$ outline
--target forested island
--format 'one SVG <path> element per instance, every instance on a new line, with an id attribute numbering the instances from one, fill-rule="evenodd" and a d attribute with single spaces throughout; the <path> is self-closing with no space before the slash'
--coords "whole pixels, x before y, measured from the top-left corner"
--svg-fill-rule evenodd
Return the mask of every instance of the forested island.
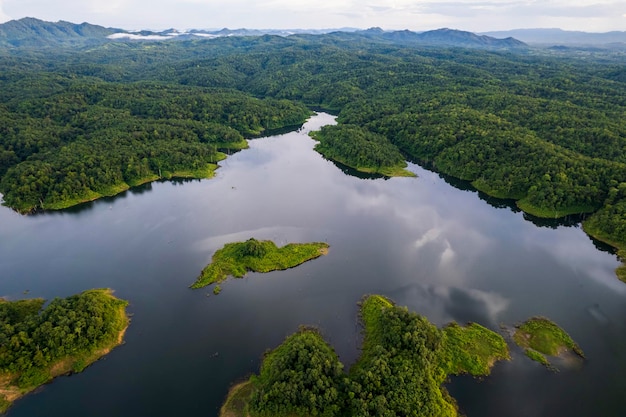
<path id="1" fill-rule="evenodd" d="M 201 288 L 214 283 L 219 283 L 227 279 L 228 275 L 238 278 L 242 278 L 249 271 L 266 273 L 272 271 L 289 269 L 328 253 L 328 244 L 323 242 L 303 243 L 291 243 L 279 248 L 274 242 L 267 240 L 261 241 L 251 238 L 244 242 L 235 242 L 226 244 L 213 255 L 211 263 L 205 267 L 191 288 Z M 217 294 L 221 291 L 220 287 L 216 286 L 213 293 Z"/>
<path id="2" fill-rule="evenodd" d="M 304 328 L 288 338 L 277 348 L 265 355 L 259 375 L 254 375 L 247 381 L 232 388 L 220 412 L 220 417 L 254 416 L 375 416 L 458 416 L 456 404 L 442 385 L 450 375 L 468 373 L 476 376 L 488 375 L 495 361 L 510 359 L 507 344 L 501 336 L 477 324 L 461 327 L 454 323 L 439 330 L 425 318 L 396 305 L 388 299 L 379 295 L 365 297 L 360 306 L 360 316 L 364 334 L 362 350 L 359 360 L 347 373 L 332 348 L 315 329 Z"/>
<path id="3" fill-rule="evenodd" d="M 45 300 L 35 299 L 12 301 L 0 300 L 0 392 L 0 413 L 4 412 L 16 399 L 58 376 L 74 372 L 79 372 L 120 344 L 129 322 L 125 309 L 128 303 L 113 296 L 112 291 L 107 289 L 95 289 L 62 299 L 54 299 L 44 308 Z"/>
<path id="4" fill-rule="evenodd" d="M 491 196 L 515 200 L 522 210 L 537 217 L 556 218 L 582 212 L 587 217 L 582 226 L 588 234 L 622 250 L 626 250 L 626 66 L 623 54 L 598 51 L 570 55 L 561 51 L 506 48 L 488 50 L 418 44 L 396 35 L 386 36 L 367 32 L 312 35 L 238 37 L 170 42 L 116 42 L 72 48 L 5 48 L 0 50 L 0 188 L 5 204 L 21 212 L 61 208 L 117 192 L 142 182 L 178 176 L 207 177 L 221 156 L 219 149 L 243 146 L 243 137 L 255 135 L 265 130 L 303 123 L 313 107 L 338 113 L 338 125 L 318 133 L 319 151 L 328 157 L 357 168 L 396 175 L 408 158 L 445 174 L 471 182 L 475 188 Z M 617 271 L 623 279 L 626 270 Z"/>

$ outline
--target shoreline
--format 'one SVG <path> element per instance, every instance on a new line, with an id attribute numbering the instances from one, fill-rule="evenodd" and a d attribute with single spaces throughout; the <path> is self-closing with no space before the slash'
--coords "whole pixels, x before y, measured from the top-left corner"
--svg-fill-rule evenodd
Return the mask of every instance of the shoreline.
<path id="1" fill-rule="evenodd" d="M 117 334 L 113 340 L 100 346 L 91 353 L 82 352 L 75 355 L 69 355 L 60 359 L 46 367 L 50 376 L 45 382 L 35 386 L 23 388 L 11 384 L 11 382 L 18 374 L 5 373 L 0 375 L 0 414 L 5 413 L 15 401 L 34 391 L 44 385 L 53 382 L 56 377 L 82 372 L 88 367 L 108 354 L 114 349 L 124 343 L 124 336 L 130 324 L 130 319 L 126 311 L 126 304 L 119 307 L 117 313 L 119 317 L 123 318 L 125 325 Z M 107 289 L 105 293 L 108 296 L 117 299 L 113 295 L 113 290 Z"/>
<path id="2" fill-rule="evenodd" d="M 433 164 L 427 161 L 416 159 L 415 163 L 423 168 L 438 174 L 442 174 L 467 183 L 475 190 L 483 193 L 490 197 L 500 200 L 509 200 L 514 202 L 516 207 L 526 214 L 541 219 L 558 219 L 572 215 L 582 215 L 587 214 L 591 216 L 598 212 L 603 207 L 597 208 L 579 206 L 563 208 L 559 210 L 549 209 L 544 209 L 534 206 L 526 201 L 526 196 L 521 196 L 517 195 L 507 196 L 494 192 L 490 188 L 481 186 L 474 181 L 470 181 L 445 172 L 434 167 Z M 601 235 L 600 232 L 592 230 L 587 226 L 586 219 L 579 222 L 584 233 L 591 238 L 595 239 L 608 245 L 615 249 L 617 258 L 622 264 L 616 268 L 615 273 L 616 278 L 626 284 L 626 244 L 622 244 Z"/>
<path id="3" fill-rule="evenodd" d="M 339 163 L 356 171 L 367 174 L 376 174 L 381 175 L 387 177 L 417 177 L 417 175 L 407 169 L 407 165 L 406 160 L 402 165 L 383 167 L 378 168 L 366 167 L 360 167 L 349 164 L 339 158 L 327 156 L 326 154 L 319 150 L 317 146 L 313 149 L 325 158 L 331 161 Z"/>
<path id="4" fill-rule="evenodd" d="M 324 242 L 289 243 L 282 247 L 278 247 L 272 240 L 257 241 L 253 237 L 244 242 L 231 242 L 226 244 L 214 253 L 210 263 L 204 267 L 190 288 L 197 289 L 213 284 L 218 284 L 226 280 L 231 276 L 235 278 L 242 278 L 249 272 L 266 273 L 276 271 L 281 271 L 297 267 L 305 263 L 329 254 L 329 245 Z M 219 293 L 220 289 L 213 288 Z"/>
<path id="5" fill-rule="evenodd" d="M 121 183 L 112 185 L 101 191 L 91 191 L 84 197 L 79 197 L 74 199 L 57 202 L 43 207 L 31 207 L 22 209 L 6 206 L 21 214 L 26 215 L 50 211 L 59 211 L 108 197 L 113 197 L 127 191 L 145 184 L 161 180 L 186 179 L 212 179 L 215 175 L 215 171 L 221 166 L 216 163 L 210 163 L 204 168 L 195 170 L 183 171 L 177 171 L 165 174 L 161 176 L 153 175 L 145 177 L 131 183 Z M 218 162 L 226 159 L 227 155 L 221 154 Z"/>

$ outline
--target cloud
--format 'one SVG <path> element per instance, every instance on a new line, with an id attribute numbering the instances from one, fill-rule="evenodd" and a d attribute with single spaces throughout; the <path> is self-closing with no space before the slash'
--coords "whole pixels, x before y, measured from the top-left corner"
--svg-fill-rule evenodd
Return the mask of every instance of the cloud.
<path id="1" fill-rule="evenodd" d="M 433 293 L 442 300 L 446 311 L 449 316 L 456 321 L 470 321 L 485 324 L 497 325 L 501 316 L 510 306 L 510 300 L 494 292 L 483 291 L 475 289 L 470 289 L 454 287 L 436 287 L 432 289 Z"/>
<path id="2" fill-rule="evenodd" d="M 442 231 L 439 229 L 435 228 L 431 228 L 418 239 L 416 241 L 414 245 L 416 249 L 420 249 L 426 245 L 427 244 L 436 240 L 441 235 Z"/>
<path id="3" fill-rule="evenodd" d="M 4 1 L 0 0 L 0 22 L 5 22 L 12 19 L 8 16 L 8 15 L 4 13 L 3 2 Z"/>
<path id="4" fill-rule="evenodd" d="M 524 27 L 560 27 L 564 29 L 594 31 L 623 30 L 624 7 L 622 1 L 608 0 L 484 0 L 480 1 L 466 0 L 437 1 L 433 0 L 373 0 L 362 2 L 355 0 L 258 0 L 82 0 L 0 0 L 0 19 L 17 18 L 29 16 L 51 21 L 66 20 L 77 22 L 88 21 L 92 23 L 125 28 L 208 28 L 231 27 L 268 28 L 309 28 L 366 27 L 379 26 L 385 29 L 400 29 L 423 30 L 446 27 L 475 31 L 497 30 Z"/>

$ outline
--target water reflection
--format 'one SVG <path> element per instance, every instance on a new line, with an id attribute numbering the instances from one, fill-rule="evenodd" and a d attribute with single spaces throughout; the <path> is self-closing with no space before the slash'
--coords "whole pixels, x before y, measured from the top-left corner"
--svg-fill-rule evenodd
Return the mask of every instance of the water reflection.
<path id="1" fill-rule="evenodd" d="M 345 174 L 354 177 L 367 180 L 374 179 L 384 179 L 386 180 L 390 178 L 384 175 L 375 173 L 368 173 L 357 170 L 341 163 L 333 160 L 328 160 L 331 162 L 340 170 Z"/>

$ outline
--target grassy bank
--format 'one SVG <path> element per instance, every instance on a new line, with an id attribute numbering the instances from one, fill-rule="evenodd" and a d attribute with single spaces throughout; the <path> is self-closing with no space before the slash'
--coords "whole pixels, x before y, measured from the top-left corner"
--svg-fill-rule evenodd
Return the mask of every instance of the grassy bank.
<path id="1" fill-rule="evenodd" d="M 537 207 L 533 205 L 524 199 L 516 201 L 516 205 L 523 211 L 533 216 L 541 218 L 554 219 L 564 217 L 569 215 L 591 213 L 598 209 L 597 207 L 589 206 L 581 206 L 563 207 L 558 209 Z"/>
<path id="2" fill-rule="evenodd" d="M 248 405 L 251 397 L 254 392 L 254 384 L 250 379 L 234 386 L 229 390 L 226 401 L 225 401 L 220 410 L 219 417 L 228 417 L 249 416 Z"/>
<path id="3" fill-rule="evenodd" d="M 443 344 L 440 365 L 446 373 L 456 375 L 466 373 L 476 376 L 489 375 L 494 363 L 500 360 L 506 360 L 510 359 L 508 347 L 503 338 L 498 334 L 476 323 L 472 323 L 464 327 L 452 323 L 443 329 L 445 336 Z"/>
<path id="4" fill-rule="evenodd" d="M 408 163 L 403 162 L 393 166 L 386 166 L 372 167 L 356 165 L 343 158 L 336 156 L 332 156 L 320 149 L 316 148 L 321 155 L 330 160 L 337 162 L 360 172 L 371 174 L 378 174 L 390 177 L 416 177 L 416 174 L 406 169 Z"/>
<path id="5" fill-rule="evenodd" d="M 618 257 L 622 263 L 615 271 L 617 276 L 621 281 L 626 283 L 626 242 L 613 239 L 602 229 L 593 216 L 582 224 L 584 230 L 587 234 L 600 241 L 612 246 L 618 250 Z"/>
<path id="6" fill-rule="evenodd" d="M 55 299 L 42 311 L 44 300 L 39 299 L 24 301 L 0 301 L 0 319 L 5 324 L 0 331 L 0 339 L 10 341 L 0 348 L 0 412 L 4 412 L 15 400 L 60 375 L 81 371 L 122 343 L 129 321 L 125 311 L 128 303 L 113 296 L 112 291 L 108 289 L 96 289 L 63 299 Z"/>
<path id="7" fill-rule="evenodd" d="M 241 278 L 249 271 L 266 273 L 271 271 L 288 269 L 299 265 L 305 262 L 327 254 L 329 245 L 321 242 L 307 243 L 292 243 L 280 248 L 271 241 L 259 241 L 252 238 L 244 242 L 236 242 L 227 244 L 215 253 L 210 264 L 205 267 L 191 288 L 201 288 L 210 284 L 222 282 L 229 276 Z"/>

